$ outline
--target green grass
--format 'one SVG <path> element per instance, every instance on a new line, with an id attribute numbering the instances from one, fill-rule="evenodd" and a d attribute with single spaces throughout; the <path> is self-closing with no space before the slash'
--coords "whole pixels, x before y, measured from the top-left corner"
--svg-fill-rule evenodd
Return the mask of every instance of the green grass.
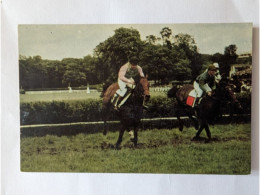
<path id="1" fill-rule="evenodd" d="M 55 136 L 47 135 L 43 137 L 29 137 L 21 138 L 21 170 L 33 172 L 96 172 L 131 173 L 178 173 L 217 174 L 250 174 L 251 157 L 250 124 L 244 124 L 242 125 L 216 125 L 210 127 L 213 139 L 212 143 L 206 143 L 203 141 L 190 141 L 197 131 L 192 128 L 186 128 L 182 133 L 175 129 L 155 129 L 143 131 L 139 131 L 139 143 L 136 149 L 130 141 L 128 133 L 124 134 L 121 150 L 116 150 L 112 147 L 116 141 L 118 136 L 118 132 L 109 132 L 105 137 L 101 133 L 91 134 L 79 134 L 75 136 Z M 200 137 L 206 137 L 204 131 Z"/>
<path id="2" fill-rule="evenodd" d="M 100 99 L 100 92 L 92 92 L 88 94 L 87 95 L 86 91 L 81 91 L 83 92 L 66 93 L 62 93 L 44 94 L 20 94 L 20 101 L 21 103 L 30 102 L 35 102 L 42 101 L 46 102 L 53 101 L 67 101 L 67 100 L 71 101 L 80 100 L 84 100 L 89 98 L 94 99 Z M 157 96 L 167 97 L 166 92 L 155 92 L 151 91 L 150 93 L 152 97 Z"/>
<path id="3" fill-rule="evenodd" d="M 30 102 L 37 102 L 42 101 L 46 102 L 53 101 L 67 101 L 67 100 L 71 101 L 80 100 L 84 100 L 90 98 L 94 99 L 98 99 L 100 98 L 100 94 L 99 92 L 95 92 L 88 94 L 87 95 L 86 91 L 81 91 L 83 92 L 66 93 L 62 93 L 44 94 L 21 94 L 20 97 L 20 101 L 21 103 Z"/>

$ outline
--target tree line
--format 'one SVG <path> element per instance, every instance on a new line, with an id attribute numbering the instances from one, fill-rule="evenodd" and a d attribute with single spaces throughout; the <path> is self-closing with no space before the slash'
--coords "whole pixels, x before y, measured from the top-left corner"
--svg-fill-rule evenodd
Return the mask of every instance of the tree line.
<path id="1" fill-rule="evenodd" d="M 172 30 L 166 26 L 160 31 L 161 37 L 157 37 L 153 35 L 146 36 L 146 40 L 141 40 L 140 34 L 138 30 L 131 28 L 121 28 L 116 29 L 113 36 L 98 44 L 94 50 L 93 55 L 88 55 L 82 58 L 65 58 L 61 60 L 53 60 L 43 59 L 39 56 L 28 57 L 19 55 L 19 64 L 20 87 L 24 89 L 49 88 L 57 88 L 86 86 L 88 84 L 109 84 L 117 81 L 117 75 L 120 67 L 128 61 L 129 56 L 136 55 L 139 57 L 140 61 L 139 65 L 143 68 L 144 73 L 149 75 L 149 80 L 153 80 L 155 84 L 167 84 L 173 80 L 181 81 L 194 79 L 200 73 L 211 63 L 215 62 L 219 63 L 221 72 L 227 75 L 230 69 L 230 65 L 237 63 L 236 45 L 230 45 L 224 48 L 224 54 L 218 53 L 212 55 L 199 53 L 195 40 L 191 35 L 181 33 L 173 35 Z"/>

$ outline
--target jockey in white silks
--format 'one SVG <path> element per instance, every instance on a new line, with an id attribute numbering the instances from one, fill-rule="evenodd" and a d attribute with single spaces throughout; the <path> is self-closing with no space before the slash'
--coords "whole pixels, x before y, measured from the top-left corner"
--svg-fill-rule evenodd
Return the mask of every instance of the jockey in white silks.
<path id="1" fill-rule="evenodd" d="M 127 91 L 127 87 L 131 88 L 132 90 L 135 86 L 135 83 L 133 79 L 133 78 L 139 74 L 142 77 L 144 77 L 144 74 L 142 68 L 138 65 L 138 59 L 135 57 L 133 57 L 129 59 L 129 62 L 128 62 L 121 67 L 118 74 L 118 81 L 119 89 L 117 90 L 113 100 L 113 104 L 115 108 L 115 110 L 118 110 L 120 106 L 120 102 L 125 95 Z"/>
<path id="2" fill-rule="evenodd" d="M 212 90 L 208 84 L 210 83 L 214 83 L 215 85 L 215 75 L 217 71 L 217 68 L 213 65 L 209 65 L 208 69 L 197 77 L 193 84 L 194 88 L 196 91 L 197 95 L 197 99 L 195 103 L 197 105 L 200 99 L 204 93 L 205 93 L 210 96 L 212 95 Z"/>

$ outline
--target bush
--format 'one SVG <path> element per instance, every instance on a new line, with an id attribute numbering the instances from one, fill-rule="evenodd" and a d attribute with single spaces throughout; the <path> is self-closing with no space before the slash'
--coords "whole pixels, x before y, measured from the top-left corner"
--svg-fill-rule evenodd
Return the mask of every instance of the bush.
<path id="1" fill-rule="evenodd" d="M 83 101 L 66 101 L 68 102 L 63 101 L 43 102 L 25 103 L 21 103 L 20 110 L 21 108 L 20 115 L 20 121 L 22 125 L 27 124 L 40 124 L 67 123 L 73 122 L 92 121 L 102 120 L 101 114 L 102 102 L 99 100 L 88 99 Z"/>
<path id="2" fill-rule="evenodd" d="M 62 123 L 83 122 L 98 121 L 102 121 L 101 108 L 102 110 L 102 100 L 91 99 L 87 99 L 83 101 L 63 101 L 43 102 L 21 103 L 20 108 L 20 119 L 21 125 L 32 124 L 49 124 Z M 159 96 L 151 98 L 148 104 L 149 107 L 148 110 L 144 111 L 144 118 L 167 117 L 175 117 L 174 109 L 175 99 L 164 97 Z M 238 99 L 241 103 L 244 109 L 244 113 L 250 113 L 251 109 L 251 98 L 250 94 L 246 95 L 244 94 L 238 97 Z M 111 113 L 111 120 L 116 120 L 117 116 Z M 228 108 L 224 108 L 223 112 L 228 112 Z"/>

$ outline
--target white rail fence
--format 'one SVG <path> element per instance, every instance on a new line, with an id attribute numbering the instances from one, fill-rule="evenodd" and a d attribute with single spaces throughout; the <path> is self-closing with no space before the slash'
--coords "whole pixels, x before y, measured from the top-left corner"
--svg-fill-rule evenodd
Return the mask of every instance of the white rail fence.
<path id="1" fill-rule="evenodd" d="M 101 121 L 94 121 L 92 122 L 78 122 L 70 123 L 52 124 L 41 124 L 25 125 L 21 125 L 20 127 L 21 129 L 25 128 L 29 128 L 46 127 L 55 127 L 66 126 L 83 125 L 99 124 L 103 124 L 105 122 Z M 141 121 L 152 121 L 169 120 L 177 120 L 177 117 L 166 117 L 162 118 L 153 118 L 141 119 Z M 107 121 L 107 123 L 118 123 L 121 121 Z M 248 115 L 238 115 L 236 114 L 232 116 L 250 116 Z M 228 117 L 231 115 L 222 115 L 222 117 Z M 179 117 L 182 119 L 188 119 L 188 117 Z"/>

